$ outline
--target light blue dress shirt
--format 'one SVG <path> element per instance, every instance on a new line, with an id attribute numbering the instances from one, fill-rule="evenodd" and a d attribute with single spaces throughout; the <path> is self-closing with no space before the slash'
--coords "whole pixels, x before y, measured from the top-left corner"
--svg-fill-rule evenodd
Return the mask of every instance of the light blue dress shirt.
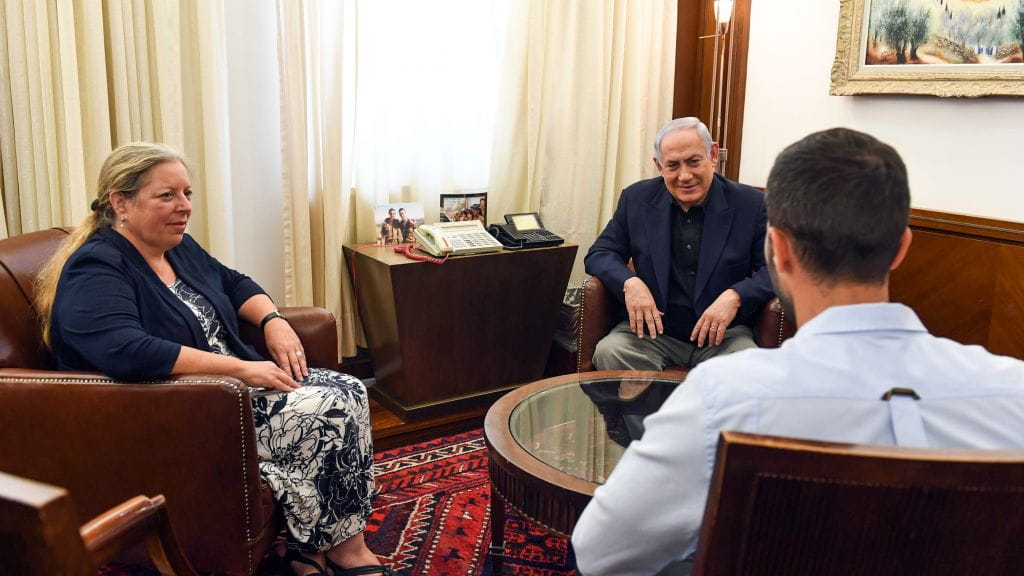
<path id="1" fill-rule="evenodd" d="M 939 448 L 1024 449 L 1024 362 L 930 335 L 912 310 L 900 304 L 880 303 L 832 307 L 808 322 L 778 349 L 755 349 L 709 360 L 695 368 L 658 411 L 646 419 L 643 439 L 632 443 L 604 486 L 599 487 L 571 536 L 580 570 L 584 576 L 654 574 L 670 562 L 695 551 L 720 430 L 728 430 L 864 444 L 912 444 Z M 882 394 L 895 387 L 915 389 L 921 400 L 882 401 Z"/>

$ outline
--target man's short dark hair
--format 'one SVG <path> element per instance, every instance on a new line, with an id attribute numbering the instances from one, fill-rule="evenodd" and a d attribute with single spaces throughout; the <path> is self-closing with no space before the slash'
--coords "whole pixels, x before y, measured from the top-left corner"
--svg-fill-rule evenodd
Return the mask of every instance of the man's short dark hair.
<path id="1" fill-rule="evenodd" d="M 910 197 L 905 165 L 894 148 L 867 134 L 844 128 L 835 128 L 811 134 L 783 150 L 778 156 L 768 178 L 766 189 L 768 224 L 784 232 L 793 242 L 795 254 L 811 274 L 821 281 L 836 282 L 881 283 L 886 279 L 909 219 Z"/>

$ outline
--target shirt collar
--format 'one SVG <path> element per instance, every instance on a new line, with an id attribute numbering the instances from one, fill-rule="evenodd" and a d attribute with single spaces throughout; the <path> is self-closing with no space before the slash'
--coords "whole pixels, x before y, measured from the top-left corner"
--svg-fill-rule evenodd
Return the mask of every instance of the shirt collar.
<path id="1" fill-rule="evenodd" d="M 870 303 L 830 307 L 800 327 L 795 337 L 808 337 L 821 334 L 832 334 L 887 331 L 922 332 L 927 334 L 927 330 L 914 311 L 905 305 L 896 303 Z"/>

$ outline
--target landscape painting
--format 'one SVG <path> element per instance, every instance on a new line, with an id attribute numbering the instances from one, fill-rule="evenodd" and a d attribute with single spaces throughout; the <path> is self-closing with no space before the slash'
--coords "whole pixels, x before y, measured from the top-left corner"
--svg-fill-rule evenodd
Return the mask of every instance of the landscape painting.
<path id="1" fill-rule="evenodd" d="M 880 93 L 929 94 L 938 96 L 973 97 L 993 95 L 1024 95 L 1024 0 L 841 0 L 836 57 L 833 67 L 830 94 L 851 95 Z"/>
<path id="2" fill-rule="evenodd" d="M 864 62 L 868 65 L 911 64 L 1024 64 L 1021 47 L 1024 43 L 1024 0 L 871 0 Z"/>

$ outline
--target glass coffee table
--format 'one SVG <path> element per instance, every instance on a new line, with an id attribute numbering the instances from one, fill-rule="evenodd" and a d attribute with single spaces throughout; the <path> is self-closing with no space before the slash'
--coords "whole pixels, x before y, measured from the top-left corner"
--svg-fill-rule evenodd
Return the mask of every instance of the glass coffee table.
<path id="1" fill-rule="evenodd" d="M 681 373 L 608 371 L 566 375 L 547 379 L 523 386 L 502 397 L 489 410 L 485 419 L 484 431 L 489 453 L 492 540 L 490 549 L 493 574 L 501 574 L 504 555 L 504 523 L 506 506 L 563 536 L 570 536 L 580 514 L 591 498 L 596 487 L 605 481 L 630 442 L 643 434 L 643 417 L 658 410 L 664 401 L 686 376 Z"/>

